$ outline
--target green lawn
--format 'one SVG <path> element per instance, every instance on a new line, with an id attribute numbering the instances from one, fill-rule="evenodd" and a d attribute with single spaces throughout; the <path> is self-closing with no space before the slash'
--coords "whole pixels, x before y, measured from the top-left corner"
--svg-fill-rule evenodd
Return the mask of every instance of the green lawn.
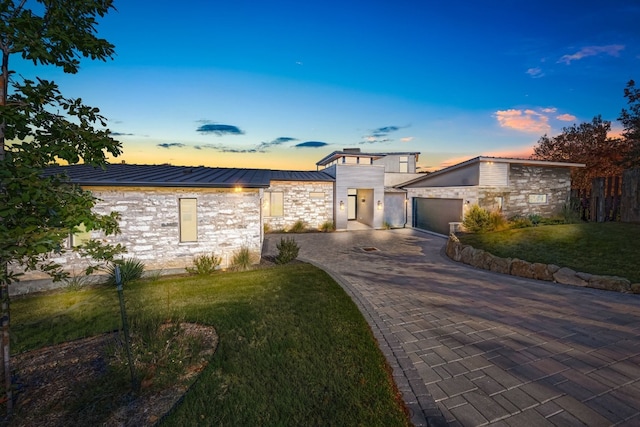
<path id="1" fill-rule="evenodd" d="M 131 284 L 125 291 L 128 310 L 132 316 L 157 316 L 215 325 L 220 339 L 217 351 L 179 407 L 164 422 L 169 426 L 212 425 L 360 425 L 403 426 L 410 424 L 389 373 L 389 369 L 366 322 L 346 293 L 324 272 L 308 264 L 298 263 L 240 273 L 222 273 L 207 277 L 171 277 Z M 101 287 L 15 298 L 12 304 L 13 351 L 19 352 L 116 329 L 120 322 L 117 295 L 113 288 Z"/>
<path id="2" fill-rule="evenodd" d="M 461 242 L 489 252 L 497 256 L 504 257 L 518 258 L 526 261 L 553 264 L 592 274 L 621 276 L 635 283 L 640 282 L 640 224 L 611 222 L 609 223 L 587 223 L 539 226 L 479 234 L 464 234 L 459 236 Z"/>

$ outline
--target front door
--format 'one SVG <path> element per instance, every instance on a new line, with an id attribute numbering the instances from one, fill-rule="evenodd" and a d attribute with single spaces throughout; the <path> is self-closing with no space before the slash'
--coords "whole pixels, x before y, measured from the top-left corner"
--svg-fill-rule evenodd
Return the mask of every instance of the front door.
<path id="1" fill-rule="evenodd" d="M 348 195 L 347 210 L 348 218 L 346 219 L 351 220 L 356 220 L 357 218 L 357 196 L 355 195 Z"/>

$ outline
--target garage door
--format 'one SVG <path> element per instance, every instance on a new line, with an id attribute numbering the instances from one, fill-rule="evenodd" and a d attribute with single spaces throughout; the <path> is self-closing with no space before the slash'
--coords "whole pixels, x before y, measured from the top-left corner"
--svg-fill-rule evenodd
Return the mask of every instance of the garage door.
<path id="1" fill-rule="evenodd" d="M 449 235 L 449 222 L 462 222 L 463 203 L 462 199 L 424 198 L 413 198 L 413 227 L 435 232 L 446 235 Z"/>

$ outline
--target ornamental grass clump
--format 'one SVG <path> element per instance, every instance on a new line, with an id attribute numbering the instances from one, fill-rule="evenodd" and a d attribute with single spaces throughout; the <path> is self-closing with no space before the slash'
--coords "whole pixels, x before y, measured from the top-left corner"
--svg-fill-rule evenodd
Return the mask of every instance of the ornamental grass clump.
<path id="1" fill-rule="evenodd" d="M 222 262 L 222 258 L 213 254 L 210 255 L 206 254 L 202 254 L 195 257 L 193 261 L 193 266 L 186 268 L 187 272 L 198 275 L 208 275 L 212 274 L 218 270 Z"/>
<path id="2" fill-rule="evenodd" d="M 297 258 L 299 251 L 299 247 L 295 239 L 291 238 L 281 238 L 280 242 L 275 245 L 279 251 L 279 252 L 275 259 L 276 264 L 286 264 L 292 261 Z"/>
<path id="3" fill-rule="evenodd" d="M 145 264 L 141 261 L 135 258 L 128 258 L 128 259 L 116 261 L 108 267 L 108 273 L 109 277 L 107 283 L 111 285 L 116 285 L 116 265 L 118 265 L 120 270 L 120 275 L 122 284 L 126 284 L 133 281 L 138 280 L 142 277 L 145 269 Z"/>
<path id="4" fill-rule="evenodd" d="M 252 256 L 251 252 L 248 247 L 243 246 L 237 251 L 233 255 L 230 268 L 236 271 L 246 271 L 250 269 L 253 263 L 252 260 Z"/>
<path id="5" fill-rule="evenodd" d="M 295 233 L 301 233 L 306 231 L 307 227 L 304 221 L 302 220 L 297 220 L 291 227 L 288 232 Z"/>

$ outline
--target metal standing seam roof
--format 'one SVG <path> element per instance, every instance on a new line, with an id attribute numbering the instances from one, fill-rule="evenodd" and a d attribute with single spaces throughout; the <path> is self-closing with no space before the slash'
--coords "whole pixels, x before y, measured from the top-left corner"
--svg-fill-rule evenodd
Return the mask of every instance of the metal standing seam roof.
<path id="1" fill-rule="evenodd" d="M 66 174 L 73 183 L 85 186 L 144 186 L 232 188 L 236 187 L 251 188 L 268 188 L 272 180 L 299 181 L 334 181 L 333 177 L 323 172 L 315 171 L 280 171 L 261 169 L 199 167 L 163 165 L 110 164 L 104 169 L 98 168 L 88 165 L 82 165 L 52 166 L 46 169 L 44 175 Z"/>

